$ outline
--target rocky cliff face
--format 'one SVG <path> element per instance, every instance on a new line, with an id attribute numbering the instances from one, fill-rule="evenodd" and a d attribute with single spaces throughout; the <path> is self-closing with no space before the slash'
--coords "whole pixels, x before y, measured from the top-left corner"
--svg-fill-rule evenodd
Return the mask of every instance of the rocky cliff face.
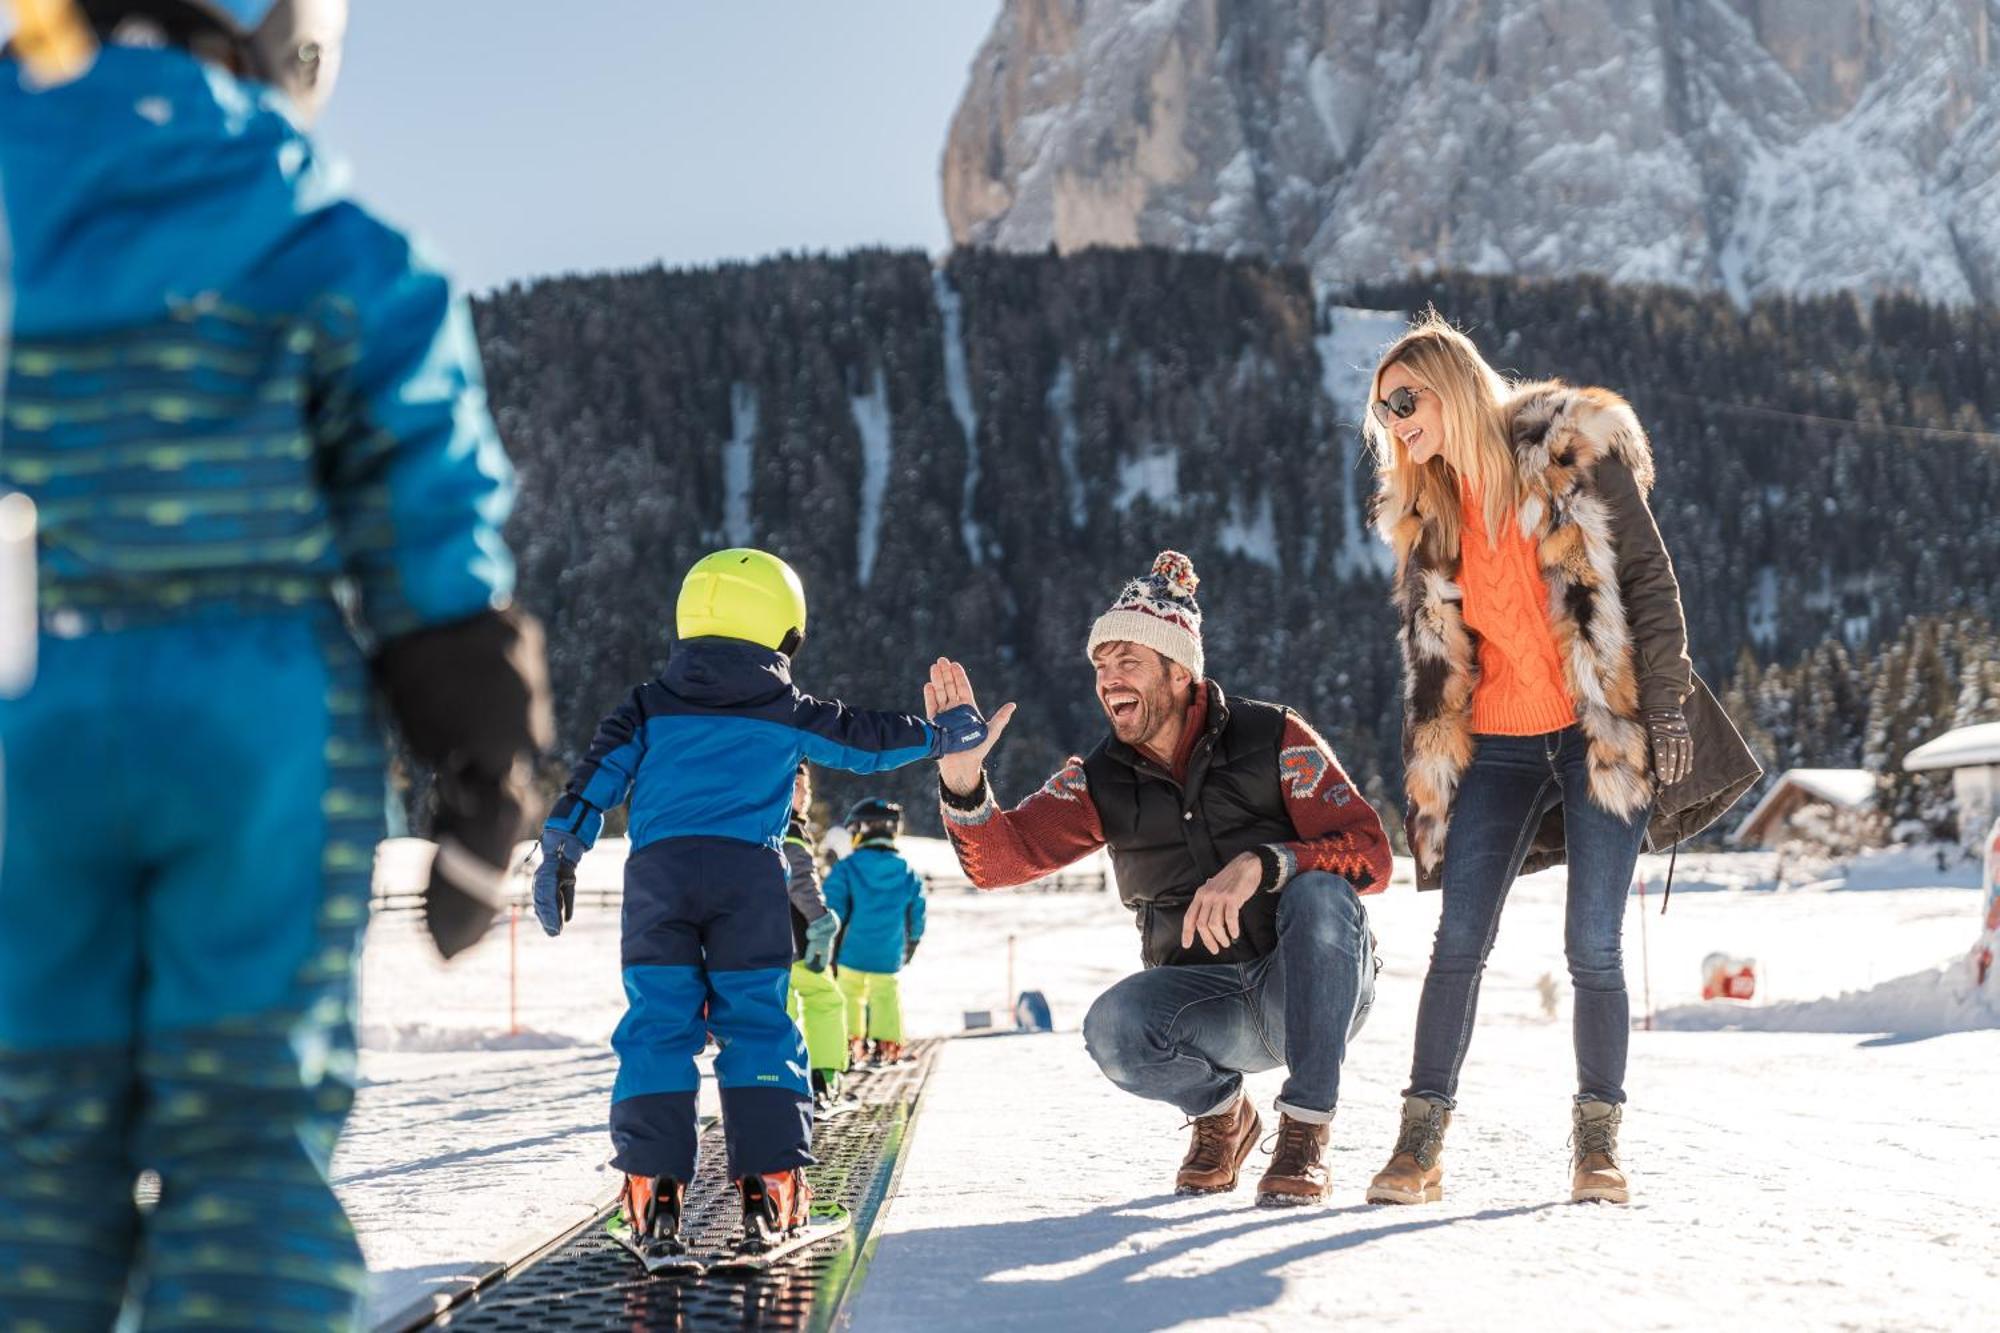
<path id="1" fill-rule="evenodd" d="M 1550 275 L 1592 272 L 1623 280 L 1724 288 L 1740 301 L 1771 292 L 1906 290 L 1948 302 L 2000 297 L 2000 76 L 1991 46 L 2000 0 L 1006 0 L 953 122 L 943 161 L 944 204 L 956 241 L 1018 250 L 1154 244 L 1302 261 L 1323 281 L 1372 280 L 1417 267 Z"/>

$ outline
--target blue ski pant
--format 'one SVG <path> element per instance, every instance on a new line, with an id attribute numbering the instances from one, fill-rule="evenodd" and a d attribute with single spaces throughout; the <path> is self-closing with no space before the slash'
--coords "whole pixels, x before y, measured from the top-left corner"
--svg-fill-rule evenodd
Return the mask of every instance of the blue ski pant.
<path id="1" fill-rule="evenodd" d="M 353 977 L 384 806 L 384 751 L 363 659 L 330 607 L 260 614 L 222 614 L 65 639 L 44 635 L 37 681 L 23 699 L 0 701 L 5 813 L 0 865 L 0 1329 L 109 1329 L 123 1304 L 139 1329 L 333 1330 L 355 1327 L 366 1275 L 352 1229 L 328 1185 L 329 1158 L 354 1092 Z M 148 1168 L 160 1175 L 159 1203 L 143 1215 L 134 1204 L 135 1177 Z"/>
<path id="2" fill-rule="evenodd" d="M 716 1060 L 729 1174 L 733 1179 L 810 1165 L 811 1104 L 805 1044 L 787 1009 L 793 950 L 784 860 L 773 848 L 722 837 L 664 839 L 634 851 L 627 863 L 622 918 L 622 967 L 628 1007 L 612 1038 L 620 1062 L 610 1120 L 617 1170 L 690 1181 L 696 1169 L 698 1058 L 712 1032 L 721 1048 Z"/>

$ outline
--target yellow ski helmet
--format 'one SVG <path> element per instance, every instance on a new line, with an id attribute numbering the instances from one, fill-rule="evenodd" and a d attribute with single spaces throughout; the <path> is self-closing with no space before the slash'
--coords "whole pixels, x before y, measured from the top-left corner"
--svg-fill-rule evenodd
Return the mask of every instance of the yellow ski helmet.
<path id="1" fill-rule="evenodd" d="M 802 582 L 788 563 L 764 551 L 747 548 L 734 548 L 707 554 L 686 575 L 676 606 L 676 630 L 679 638 L 724 637 L 748 641 L 787 654 L 796 652 L 804 638 L 807 610 Z"/>

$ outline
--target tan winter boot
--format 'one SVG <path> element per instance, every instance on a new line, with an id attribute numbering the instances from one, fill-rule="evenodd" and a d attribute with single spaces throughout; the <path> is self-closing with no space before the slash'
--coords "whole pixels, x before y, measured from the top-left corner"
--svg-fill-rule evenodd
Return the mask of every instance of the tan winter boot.
<path id="1" fill-rule="evenodd" d="M 1617 1160 L 1617 1137 L 1622 1119 L 1622 1106 L 1589 1100 L 1573 1104 L 1573 1202 L 1597 1201 L 1623 1204 L 1629 1201 L 1628 1181 Z"/>
<path id="2" fill-rule="evenodd" d="M 1192 1142 L 1177 1174 L 1176 1189 L 1177 1194 L 1209 1194 L 1231 1191 L 1237 1186 L 1240 1167 L 1254 1146 L 1261 1132 L 1261 1121 L 1247 1097 L 1240 1097 L 1228 1111 L 1194 1119 Z"/>
<path id="3" fill-rule="evenodd" d="M 1419 1097 L 1405 1097 L 1400 1134 L 1388 1164 L 1373 1179 L 1365 1197 L 1369 1203 L 1419 1204 L 1443 1198 L 1441 1158 L 1443 1136 L 1451 1121 L 1451 1112 L 1443 1104 Z"/>
<path id="4" fill-rule="evenodd" d="M 1259 1183 L 1257 1202 L 1259 1206 L 1296 1206 L 1322 1202 L 1330 1191 L 1330 1177 L 1322 1158 L 1330 1131 L 1330 1122 L 1310 1123 L 1297 1120 L 1281 1112 L 1276 1145 L 1271 1161 Z"/>

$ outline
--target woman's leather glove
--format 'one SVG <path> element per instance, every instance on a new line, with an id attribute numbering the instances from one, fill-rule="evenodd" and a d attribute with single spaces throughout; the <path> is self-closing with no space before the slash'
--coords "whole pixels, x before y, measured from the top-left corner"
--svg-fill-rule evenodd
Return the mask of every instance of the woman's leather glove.
<path id="1" fill-rule="evenodd" d="M 1653 771 L 1662 786 L 1672 786 L 1684 780 L 1692 771 L 1694 755 L 1690 728 L 1684 712 L 1678 707 L 1648 709 L 1645 714 L 1645 723 L 1651 744 Z"/>

